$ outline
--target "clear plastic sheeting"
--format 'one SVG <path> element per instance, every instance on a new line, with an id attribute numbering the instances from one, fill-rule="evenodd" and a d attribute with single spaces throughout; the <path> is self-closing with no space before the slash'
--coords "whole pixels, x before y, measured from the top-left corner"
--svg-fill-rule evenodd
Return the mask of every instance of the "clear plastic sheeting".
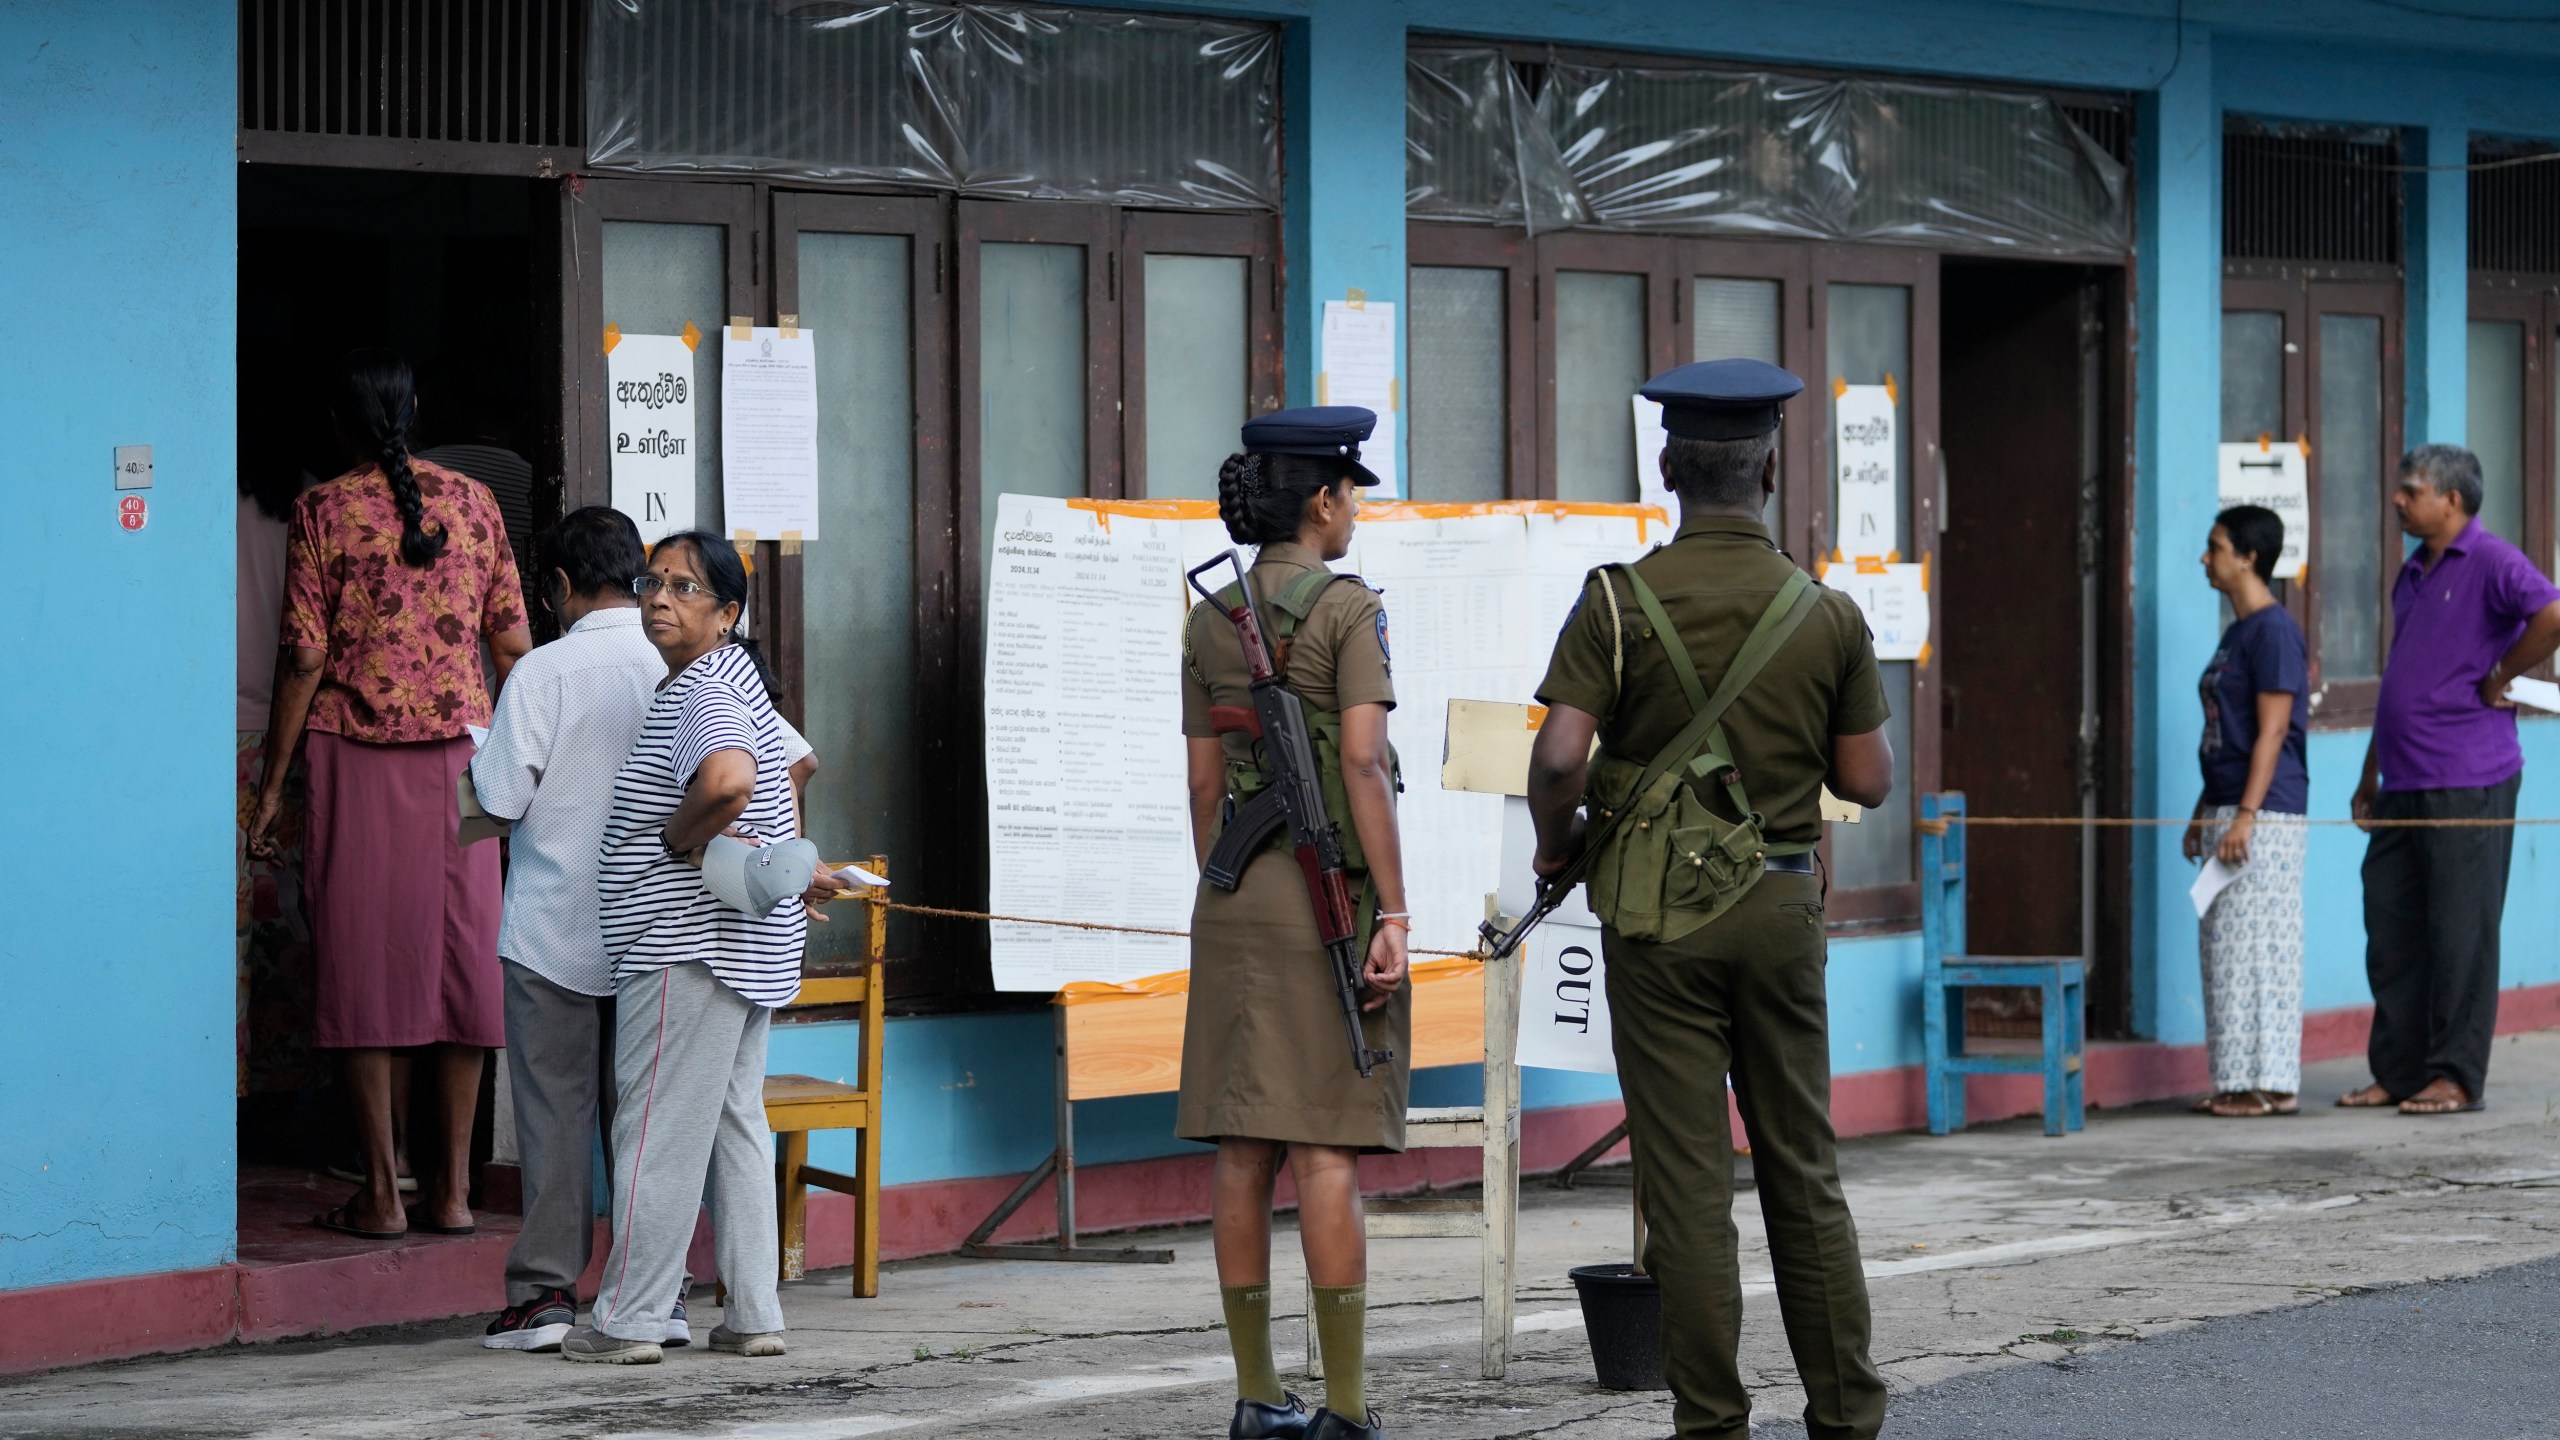
<path id="1" fill-rule="evenodd" d="M 1587 224 L 1608 229 L 1960 246 L 2052 255 L 2115 254 L 2131 246 L 2131 209 L 2125 169 L 2042 95 L 1896 81 L 1826 78 L 1715 69 L 1552 64 L 1528 124 L 1499 125 L 1522 105 L 1513 69 L 1497 52 L 1416 51 L 1408 71 L 1409 127 L 1430 121 L 1425 143 L 1409 145 L 1409 213 L 1415 218 L 1529 224 L 1513 191 L 1560 163 L 1571 190 L 1548 201 L 1554 214 L 1581 211 Z"/>
<path id="2" fill-rule="evenodd" d="M 1591 218 L 1572 175 L 1508 58 L 1493 49 L 1417 51 L 1409 52 L 1407 103 L 1407 215 L 1523 226 L 1532 234 L 1587 223 Z"/>
<path id="3" fill-rule="evenodd" d="M 925 187 L 993 197 L 1099 201 L 1152 208 L 1277 210 L 1280 199 L 1278 31 L 1269 25 L 1193 17 L 1006 5 L 867 4 L 828 0 L 591 0 L 588 82 L 589 164 L 599 171 L 756 175 Z"/>

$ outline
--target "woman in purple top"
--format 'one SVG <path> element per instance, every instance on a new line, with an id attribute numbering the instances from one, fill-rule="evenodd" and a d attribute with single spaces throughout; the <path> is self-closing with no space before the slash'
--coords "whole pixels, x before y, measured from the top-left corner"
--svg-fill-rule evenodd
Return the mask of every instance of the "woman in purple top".
<path id="1" fill-rule="evenodd" d="M 2304 633 L 2269 588 L 2285 537 L 2281 518 L 2261 506 L 2237 506 L 2218 515 L 2202 559 L 2208 581 L 2227 598 L 2234 616 L 2199 684 L 2205 719 L 2199 754 L 2204 784 L 2183 844 L 2191 862 L 2211 856 L 2240 872 L 2215 898 L 2199 924 L 2212 1093 L 2194 1109 L 2232 1119 L 2299 1112 L 2304 866 L 2307 800 L 2306 740 L 2308 669 Z"/>

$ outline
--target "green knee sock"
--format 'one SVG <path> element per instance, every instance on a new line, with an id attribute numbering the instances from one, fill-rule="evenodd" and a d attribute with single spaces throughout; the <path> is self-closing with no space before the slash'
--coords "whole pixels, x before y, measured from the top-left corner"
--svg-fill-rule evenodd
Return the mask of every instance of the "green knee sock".
<path id="1" fill-rule="evenodd" d="M 1221 1286 L 1221 1300 L 1236 1370 L 1237 1391 L 1240 1398 L 1278 1406 L 1286 1396 L 1276 1371 L 1270 1337 L 1270 1291 L 1267 1283 L 1247 1286 Z"/>
<path id="2" fill-rule="evenodd" d="M 1325 1372 L 1326 1408 L 1355 1423 L 1364 1423 L 1368 1414 L 1364 1392 L 1365 1284 L 1342 1287 L 1312 1287 L 1314 1310 L 1312 1322 L 1316 1330 Z"/>

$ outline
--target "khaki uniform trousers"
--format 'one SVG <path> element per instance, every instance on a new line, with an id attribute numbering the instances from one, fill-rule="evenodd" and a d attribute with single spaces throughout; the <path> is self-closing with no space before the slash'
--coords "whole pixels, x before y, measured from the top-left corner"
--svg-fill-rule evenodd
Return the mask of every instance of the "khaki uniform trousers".
<path id="1" fill-rule="evenodd" d="M 1815 876 L 1769 872 L 1733 909 L 1699 931 L 1667 943 L 1629 941 L 1603 930 L 1614 1047 L 1649 1236 L 1644 1262 L 1661 1283 L 1664 1355 L 1679 1437 L 1746 1436 L 1750 1405 L 1737 1357 L 1743 1305 L 1731 1208 L 1735 1155 L 1720 1083 L 1729 1072 L 1747 1131 L 1784 1327 L 1807 1397 L 1804 1423 L 1813 1438 L 1876 1436 L 1885 1416 L 1885 1386 L 1870 1357 L 1871 1315 L 1854 1225 L 1839 1183 L 1831 1122 L 1822 891 Z"/>

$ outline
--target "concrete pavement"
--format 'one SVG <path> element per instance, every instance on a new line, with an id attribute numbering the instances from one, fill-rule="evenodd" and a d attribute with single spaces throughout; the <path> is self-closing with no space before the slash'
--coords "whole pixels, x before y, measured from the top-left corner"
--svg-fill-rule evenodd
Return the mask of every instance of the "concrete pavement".
<path id="1" fill-rule="evenodd" d="M 2205 1120 L 2171 1104 L 2092 1114 L 2086 1133 L 2047 1140 L 2031 1120 L 1986 1126 L 1956 1137 L 1899 1136 L 1847 1144 L 1843 1159 L 1875 1298 L 1879 1360 L 1914 1416 L 1930 1413 L 1937 1383 L 2021 1384 L 2032 1366 L 2091 1366 L 2168 1333 L 2398 1285 L 2463 1277 L 2560 1257 L 2560 1031 L 2500 1040 L 2487 1112 L 2431 1120 L 2327 1109 L 2326 1100 L 2364 1078 L 2359 1064 L 2312 1066 L 2304 1116 L 2256 1121 Z M 1002 1437 L 1219 1435 L 1225 1419 L 1228 1368 L 1205 1232 L 1185 1230 L 1142 1237 L 1178 1250 L 1170 1268 L 932 1260 L 890 1267 L 879 1301 L 851 1301 L 841 1272 L 784 1287 L 793 1353 L 776 1361 L 713 1356 L 700 1344 L 653 1368 L 617 1369 L 478 1350 L 475 1325 L 427 1326 L 109 1365 L 0 1384 L 0 1435 L 271 1437 L 744 1437 L 819 1440 L 880 1434 Z M 1669 1433 L 1667 1396 L 1597 1390 L 1565 1269 L 1624 1257 L 1627 1191 L 1603 1178 L 1566 1193 L 1533 1181 L 1524 1194 L 1518 1356 L 1505 1380 L 1474 1375 L 1474 1249 L 1462 1241 L 1381 1241 L 1373 1247 L 1372 1395 L 1400 1436 L 1652 1438 Z M 1765 1279 L 1752 1285 L 1745 1354 L 1764 1428 L 1784 1434 L 1800 1403 Z M 2227 1369 L 2282 1362 L 2255 1329 L 2206 1326 L 2181 1343 Z M 1285 1232 L 1275 1270 L 1275 1307 L 1296 1315 L 1302 1275 Z M 1766 1276 L 1765 1250 L 1747 1191 L 1737 1207 L 1746 1275 Z M 2552 1293 L 2547 1285 L 2481 1289 L 2483 1313 Z M 1293 1369 L 1303 1329 L 1293 1317 L 1278 1326 L 1284 1371 Z M 694 1312 L 697 1335 L 719 1318 L 706 1293 Z M 2041 1376 L 2051 1393 L 2069 1394 L 2075 1371 Z M 2523 1419 L 2483 1435 L 2535 1433 Z"/>

